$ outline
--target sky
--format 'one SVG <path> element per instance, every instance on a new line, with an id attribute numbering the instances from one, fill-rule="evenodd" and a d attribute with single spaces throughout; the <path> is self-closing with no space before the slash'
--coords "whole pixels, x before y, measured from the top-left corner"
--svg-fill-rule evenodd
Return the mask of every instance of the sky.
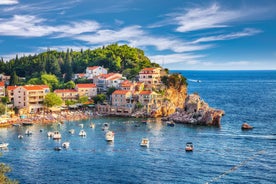
<path id="1" fill-rule="evenodd" d="M 276 70 L 276 0 L 169 0 L 106 0 L 102 1 L 94 0 L 0 0 L 0 56 L 6 61 L 16 56 L 31 55 L 43 52 L 48 49 L 52 50 L 65 51 L 69 48 L 77 51 L 89 49 L 93 49 L 114 43 L 124 44 L 144 50 L 145 54 L 151 61 L 171 70 Z"/>

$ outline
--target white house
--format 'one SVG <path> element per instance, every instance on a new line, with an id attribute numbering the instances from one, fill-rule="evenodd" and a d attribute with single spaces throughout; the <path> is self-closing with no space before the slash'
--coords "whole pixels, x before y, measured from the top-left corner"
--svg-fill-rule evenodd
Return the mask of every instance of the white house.
<path id="1" fill-rule="evenodd" d="M 107 74 L 107 69 L 104 68 L 100 66 L 94 66 L 90 67 L 87 67 L 86 70 L 86 74 L 85 74 L 87 79 L 92 79 L 96 76 L 98 76 L 102 74 Z"/>

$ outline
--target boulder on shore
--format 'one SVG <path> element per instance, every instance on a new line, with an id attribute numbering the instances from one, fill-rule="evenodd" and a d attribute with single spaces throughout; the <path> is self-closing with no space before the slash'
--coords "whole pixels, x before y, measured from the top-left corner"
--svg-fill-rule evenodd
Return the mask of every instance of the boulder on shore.
<path id="1" fill-rule="evenodd" d="M 198 94 L 189 94 L 185 100 L 184 107 L 185 108 L 178 108 L 175 113 L 171 115 L 164 119 L 175 121 L 173 122 L 180 123 L 191 124 L 195 125 L 216 126 L 220 126 L 220 122 L 221 118 L 224 114 L 223 110 L 216 109 L 209 107 L 209 105 L 202 100 Z"/>

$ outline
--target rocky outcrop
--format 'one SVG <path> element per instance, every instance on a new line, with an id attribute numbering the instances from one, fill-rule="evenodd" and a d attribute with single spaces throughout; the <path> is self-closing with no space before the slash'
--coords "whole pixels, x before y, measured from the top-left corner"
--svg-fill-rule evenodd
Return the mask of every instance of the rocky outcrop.
<path id="1" fill-rule="evenodd" d="M 178 108 L 175 113 L 163 119 L 170 120 L 171 120 L 177 123 L 181 123 L 199 125 L 216 126 L 220 126 L 220 122 L 221 118 L 224 114 L 224 112 L 225 111 L 216 109 L 209 107 L 209 105 L 202 100 L 198 94 L 189 94 L 185 100 L 184 107 L 185 108 Z"/>
<path id="2" fill-rule="evenodd" d="M 176 112 L 176 109 L 179 108 L 183 107 L 183 103 L 185 100 L 187 96 L 187 89 L 185 85 L 184 85 L 178 88 L 171 87 L 165 90 L 161 100 L 156 103 L 156 109 L 154 109 L 151 113 L 151 117 L 166 117 Z"/>

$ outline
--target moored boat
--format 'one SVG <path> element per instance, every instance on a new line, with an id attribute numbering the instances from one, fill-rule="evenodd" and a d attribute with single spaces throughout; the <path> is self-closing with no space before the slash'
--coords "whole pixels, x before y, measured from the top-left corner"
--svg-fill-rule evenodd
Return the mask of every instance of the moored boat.
<path id="1" fill-rule="evenodd" d="M 188 151 L 193 151 L 193 143 L 191 142 L 187 142 L 186 144 L 185 151 L 190 152 Z"/>
<path id="2" fill-rule="evenodd" d="M 67 140 L 66 142 L 62 143 L 62 147 L 65 148 L 69 148 L 70 144 Z"/>
<path id="3" fill-rule="evenodd" d="M 70 129 L 69 132 L 70 134 L 74 134 L 75 132 L 75 130 L 74 129 Z"/>
<path id="4" fill-rule="evenodd" d="M 82 129 L 79 133 L 79 136 L 83 136 L 82 137 L 86 136 L 86 132 L 83 130 Z"/>
<path id="5" fill-rule="evenodd" d="M 23 139 L 23 135 L 18 135 L 18 139 Z"/>
<path id="6" fill-rule="evenodd" d="M 114 137 L 115 133 L 113 131 L 110 131 L 106 132 L 105 136 L 105 140 L 108 142 L 110 142 L 114 141 Z"/>
<path id="7" fill-rule="evenodd" d="M 54 131 L 53 138 L 54 140 L 58 140 L 61 139 L 61 135 L 59 131 Z"/>
<path id="8" fill-rule="evenodd" d="M 95 124 L 94 123 L 90 123 L 90 128 L 94 128 L 93 129 L 95 128 Z"/>
<path id="9" fill-rule="evenodd" d="M 7 143 L 0 143 L 0 149 L 4 149 L 8 147 L 9 144 Z"/>
<path id="10" fill-rule="evenodd" d="M 47 132 L 47 136 L 49 137 L 53 137 L 54 133 L 55 132 Z"/>
<path id="11" fill-rule="evenodd" d="M 104 123 L 102 127 L 103 132 L 104 131 L 107 131 L 109 128 L 109 124 L 108 123 Z"/>
<path id="12" fill-rule="evenodd" d="M 141 147 L 149 147 L 149 142 L 150 142 L 148 138 L 142 138 L 142 140 L 140 144 Z"/>
<path id="13" fill-rule="evenodd" d="M 33 124 L 33 122 L 23 122 L 22 125 L 25 126 L 32 126 Z"/>
<path id="14" fill-rule="evenodd" d="M 25 135 L 29 135 L 28 136 L 32 135 L 32 131 L 28 129 L 25 131 Z"/>
<path id="15" fill-rule="evenodd" d="M 167 122 L 167 126 L 174 127 L 175 125 L 176 124 L 172 121 L 167 121 L 166 124 Z"/>

